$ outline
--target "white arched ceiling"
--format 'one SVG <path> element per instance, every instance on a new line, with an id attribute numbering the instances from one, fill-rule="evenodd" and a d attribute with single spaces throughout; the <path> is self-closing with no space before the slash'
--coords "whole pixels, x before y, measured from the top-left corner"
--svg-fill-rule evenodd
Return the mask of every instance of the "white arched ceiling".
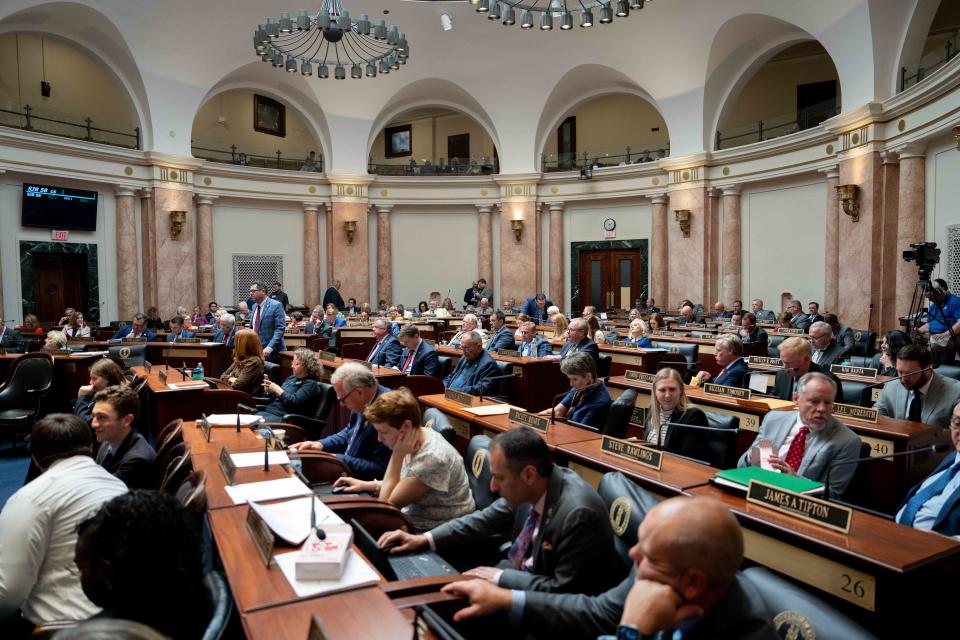
<path id="1" fill-rule="evenodd" d="M 900 45 L 897 49 L 898 53 L 892 73 L 891 88 L 892 94 L 900 91 L 900 74 L 903 67 L 910 69 L 910 73 L 914 72 L 913 65 L 922 58 L 924 45 L 942 0 L 911 0 L 901 3 L 911 10 L 905 25 L 901 24 L 900 37 L 896 40 Z"/>

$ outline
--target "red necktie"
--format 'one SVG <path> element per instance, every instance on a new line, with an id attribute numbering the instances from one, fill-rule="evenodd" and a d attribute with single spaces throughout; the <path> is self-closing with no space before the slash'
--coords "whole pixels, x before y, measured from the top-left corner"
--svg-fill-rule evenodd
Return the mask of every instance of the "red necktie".
<path id="1" fill-rule="evenodd" d="M 412 362 L 415 352 L 415 350 L 411 350 L 401 369 L 401 372 L 406 372 L 410 366 Z"/>
<path id="2" fill-rule="evenodd" d="M 222 343 L 226 345 L 228 342 L 229 334 L 225 332 L 224 331 L 223 336 Z"/>
<path id="3" fill-rule="evenodd" d="M 254 321 L 254 331 L 259 334 L 260 323 L 260 319 L 261 305 L 257 305 Z"/>
<path id="4" fill-rule="evenodd" d="M 800 428 L 798 433 L 791 443 L 785 458 L 785 462 L 796 472 L 800 466 L 804 453 L 806 436 L 809 431 L 808 427 L 805 425 Z"/>

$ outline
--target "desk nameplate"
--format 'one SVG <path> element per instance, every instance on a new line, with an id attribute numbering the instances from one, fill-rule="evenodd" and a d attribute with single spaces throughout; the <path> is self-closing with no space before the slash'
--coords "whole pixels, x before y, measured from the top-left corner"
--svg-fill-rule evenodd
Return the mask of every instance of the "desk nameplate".
<path id="1" fill-rule="evenodd" d="M 162 370 L 158 372 L 158 377 L 161 382 L 161 383 L 166 384 L 167 382 L 168 376 L 166 370 Z"/>
<path id="2" fill-rule="evenodd" d="M 201 429 L 202 435 L 207 443 L 211 442 L 212 429 L 206 416 L 204 415 L 201 420 L 197 420 L 197 424 Z"/>
<path id="3" fill-rule="evenodd" d="M 707 329 L 708 325 L 704 323 L 687 323 L 681 326 L 690 329 Z"/>
<path id="4" fill-rule="evenodd" d="M 373 370 L 373 363 L 370 362 L 365 360 L 361 360 L 357 359 L 358 360 L 353 360 L 351 361 L 357 363 L 371 371 Z"/>
<path id="5" fill-rule="evenodd" d="M 767 483 L 751 480 L 748 486 L 746 497 L 748 502 L 766 507 L 787 515 L 821 527 L 845 533 L 849 533 L 852 509 L 817 498 L 783 489 Z"/>
<path id="6" fill-rule="evenodd" d="M 174 340 L 174 345 L 187 344 L 197 344 L 201 343 L 204 339 L 198 337 L 194 337 L 182 338 L 179 337 Z"/>
<path id="7" fill-rule="evenodd" d="M 125 337 L 120 340 L 120 344 L 139 344 L 146 343 L 147 341 L 146 337 Z"/>
<path id="8" fill-rule="evenodd" d="M 761 356 L 750 356 L 747 358 L 748 366 L 753 366 L 782 368 L 783 364 L 780 358 Z"/>
<path id="9" fill-rule="evenodd" d="M 318 354 L 320 361 L 334 362 L 337 359 L 334 353 L 326 351 L 319 351 Z"/>
<path id="10" fill-rule="evenodd" d="M 678 333 L 674 331 L 662 330 L 655 330 L 651 332 L 653 336 L 675 337 Z"/>
<path id="11" fill-rule="evenodd" d="M 469 406 L 477 406 L 480 401 L 478 397 L 473 395 L 450 389 L 446 389 L 444 393 L 445 399 L 449 400 L 462 405 Z"/>
<path id="12" fill-rule="evenodd" d="M 540 433 L 547 434 L 551 420 L 545 416 L 541 416 L 511 408 L 508 415 L 508 420 L 516 424 L 529 427 Z"/>
<path id="13" fill-rule="evenodd" d="M 163 357 L 168 358 L 185 358 L 194 359 L 192 358 L 202 359 L 207 358 L 207 349 L 187 348 L 170 348 L 168 349 L 163 349 L 162 352 Z"/>
<path id="14" fill-rule="evenodd" d="M 832 410 L 833 416 L 841 418 L 852 418 L 866 422 L 877 423 L 879 414 L 878 409 L 862 407 L 857 405 L 844 404 L 840 403 L 835 403 Z"/>
<path id="15" fill-rule="evenodd" d="M 267 568 L 269 568 L 275 544 L 275 536 L 263 519 L 252 507 L 249 507 L 246 519 L 246 527 L 262 560 Z"/>
<path id="16" fill-rule="evenodd" d="M 705 383 L 703 386 L 704 393 L 708 395 L 727 397 L 742 400 L 751 400 L 751 390 L 724 385 Z"/>
<path id="17" fill-rule="evenodd" d="M 633 349 L 637 349 L 639 344 L 635 342 L 619 341 L 614 341 L 613 346 L 618 348 Z"/>
<path id="18" fill-rule="evenodd" d="M 643 429 L 645 425 L 646 415 L 647 409 L 644 407 L 635 406 L 628 422 L 629 424 Z"/>
<path id="19" fill-rule="evenodd" d="M 800 328 L 781 328 L 777 330 L 777 334 L 784 335 L 804 335 L 804 330 Z"/>
<path id="20" fill-rule="evenodd" d="M 659 471 L 662 464 L 662 452 L 631 442 L 603 435 L 601 445 L 601 450 L 606 453 L 641 465 Z"/>
<path id="21" fill-rule="evenodd" d="M 835 364 L 834 364 L 829 367 L 831 372 L 838 375 L 848 375 L 861 377 L 871 379 L 876 379 L 878 370 L 873 368 Z"/>
<path id="22" fill-rule="evenodd" d="M 626 379 L 653 384 L 656 374 L 631 370 L 627 370 L 624 374 Z"/>
<path id="23" fill-rule="evenodd" d="M 224 475 L 227 486 L 233 486 L 235 482 L 236 470 L 236 466 L 225 447 L 222 447 L 219 455 L 219 466 Z"/>
<path id="24" fill-rule="evenodd" d="M 502 348 L 497 350 L 497 355 L 505 357 L 517 358 L 521 358 L 523 356 L 519 350 L 511 349 L 506 349 Z"/>

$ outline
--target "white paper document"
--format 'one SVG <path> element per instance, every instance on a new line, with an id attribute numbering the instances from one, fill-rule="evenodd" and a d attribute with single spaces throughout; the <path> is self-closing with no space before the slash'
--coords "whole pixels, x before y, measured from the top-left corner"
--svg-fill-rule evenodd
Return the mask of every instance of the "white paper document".
<path id="1" fill-rule="evenodd" d="M 295 562 L 300 553 L 300 550 L 287 553 L 275 555 L 274 559 L 298 597 L 305 597 L 354 589 L 377 584 L 379 580 L 379 576 L 358 553 L 353 550 L 348 551 L 348 558 L 343 572 L 339 579 L 333 580 L 300 581 L 295 579 Z"/>
<path id="2" fill-rule="evenodd" d="M 269 504 L 259 504 L 255 502 L 250 502 L 250 507 L 256 511 L 275 535 L 294 546 L 301 544 L 309 535 L 311 526 L 310 517 L 310 497 Z M 320 528 L 331 525 L 344 525 L 343 521 L 327 506 L 318 498 L 314 498 L 316 523 Z"/>
<path id="3" fill-rule="evenodd" d="M 225 490 L 235 504 L 241 504 L 251 501 L 260 502 L 270 500 L 309 495 L 313 492 L 298 477 L 290 477 L 281 479 L 225 486 Z"/>
<path id="4" fill-rule="evenodd" d="M 237 422 L 237 414 L 214 414 L 207 416 L 207 418 L 211 427 L 223 427 L 236 426 Z M 261 417 L 249 414 L 239 414 L 241 426 L 248 426 L 263 421 Z"/>
<path id="5" fill-rule="evenodd" d="M 767 392 L 767 376 L 763 373 L 754 373 L 749 375 L 749 389 L 756 392 L 766 394 Z"/>
<path id="6" fill-rule="evenodd" d="M 256 452 L 247 452 L 231 454 L 230 457 L 236 467 L 254 467 L 263 465 L 264 455 L 261 450 Z M 289 458 L 286 451 L 270 451 L 268 455 L 269 464 L 285 464 L 289 462 Z"/>

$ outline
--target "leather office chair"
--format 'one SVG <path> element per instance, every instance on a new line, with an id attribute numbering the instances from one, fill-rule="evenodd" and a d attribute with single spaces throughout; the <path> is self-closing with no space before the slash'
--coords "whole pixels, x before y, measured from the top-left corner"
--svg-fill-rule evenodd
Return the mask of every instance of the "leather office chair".
<path id="1" fill-rule="evenodd" d="M 857 381 L 841 379 L 841 390 L 844 404 L 856 405 L 866 407 L 872 407 L 873 403 L 870 399 L 871 396 L 868 383 Z"/>
<path id="2" fill-rule="evenodd" d="M 491 438 L 484 435 L 477 435 L 470 439 L 464 459 L 469 485 L 478 510 L 485 508 L 501 497 L 495 492 L 491 490 L 490 483 L 491 476 L 489 461 L 489 450 Z"/>
<path id="3" fill-rule="evenodd" d="M 182 432 L 183 426 L 183 420 L 178 418 L 172 421 L 162 428 L 158 436 L 156 442 L 155 450 L 159 458 L 160 453 L 167 450 L 171 447 L 184 441 Z"/>
<path id="4" fill-rule="evenodd" d="M 610 472 L 603 476 L 598 487 L 598 493 L 607 506 L 610 519 L 615 535 L 615 548 L 625 570 L 632 566 L 633 562 L 628 555 L 629 549 L 636 544 L 638 528 L 646 514 L 660 502 L 653 494 L 635 484 L 619 472 Z"/>
<path id="5" fill-rule="evenodd" d="M 369 532 L 374 539 L 378 539 L 384 532 L 400 529 L 406 531 L 412 531 L 413 527 L 406 515 L 398 507 L 375 498 L 356 496 L 348 499 L 338 500 L 326 500 L 325 504 L 329 507 L 345 522 L 356 520 Z"/>
<path id="6" fill-rule="evenodd" d="M 452 358 L 448 356 L 438 355 L 439 370 L 439 378 L 442 380 L 451 372 L 452 368 Z"/>
<path id="7" fill-rule="evenodd" d="M 957 380 L 960 380 L 960 367 L 953 365 L 938 365 L 935 370 L 936 372 L 945 377 L 950 378 Z"/>
<path id="8" fill-rule="evenodd" d="M 866 482 L 867 474 L 868 464 L 858 463 L 853 475 L 846 489 L 840 499 L 845 502 L 875 510 L 875 503 L 871 499 L 871 493 Z M 866 458 L 870 456 L 871 450 L 871 445 L 866 442 L 861 442 L 859 457 Z"/>
<path id="9" fill-rule="evenodd" d="M 213 606 L 211 618 L 201 640 L 218 640 L 222 638 L 232 616 L 233 608 L 233 600 L 225 579 L 222 573 L 218 571 L 210 571 L 204 576 L 203 580 Z"/>
<path id="10" fill-rule="evenodd" d="M 726 430 L 721 432 L 713 431 L 707 432 L 707 447 L 709 459 L 705 461 L 713 467 L 727 470 L 736 466 L 740 417 L 714 412 L 704 411 L 707 418 L 707 427 Z"/>
<path id="11" fill-rule="evenodd" d="M 281 385 L 282 383 L 281 379 L 280 364 L 264 361 L 264 372 L 268 377 L 268 379 L 276 384 Z"/>
<path id="12" fill-rule="evenodd" d="M 491 395 L 502 398 L 506 398 L 509 394 L 510 390 L 511 378 L 501 378 L 495 382 Z M 501 361 L 495 361 L 498 369 L 497 376 L 509 376 L 513 374 L 514 367 L 512 363 Z"/>
<path id="13" fill-rule="evenodd" d="M 842 638 L 846 640 L 873 640 L 875 636 L 821 599 L 780 577 L 763 567 L 755 566 L 740 572 L 739 579 L 750 601 L 773 622 L 780 637 L 802 637 L 796 634 L 796 625 L 809 625 L 817 638 Z M 814 637 L 813 633 L 808 636 L 804 634 L 803 637 Z"/>
<path id="14" fill-rule="evenodd" d="M 681 376 L 685 381 L 689 381 L 692 376 L 697 372 L 699 344 L 693 344 L 658 341 L 653 341 L 651 345 L 655 348 L 666 349 L 669 353 L 665 355 L 661 362 L 661 367 L 670 362 L 683 362 L 686 364 L 685 371 L 681 371 Z"/>
<path id="15" fill-rule="evenodd" d="M 629 422 L 633 412 L 637 397 L 637 390 L 633 389 L 628 389 L 623 391 L 619 397 L 611 404 L 609 409 L 606 423 L 601 434 L 617 438 L 623 438 L 626 436 Z"/>
<path id="16" fill-rule="evenodd" d="M 350 470 L 348 466 L 332 454 L 321 451 L 312 451 L 308 450 L 300 452 L 302 472 L 310 487 L 331 483 L 340 477 L 350 475 Z"/>
<path id="17" fill-rule="evenodd" d="M 779 344 L 785 340 L 787 336 L 774 334 L 768 334 L 768 356 L 778 358 L 780 357 L 778 348 Z"/>
<path id="18" fill-rule="evenodd" d="M 420 375 L 409 375 L 405 376 L 396 376 L 398 382 L 401 386 L 405 386 L 412 392 L 415 397 L 419 397 L 425 395 L 443 394 L 445 390 L 441 379 L 432 376 Z M 388 377 L 384 382 L 390 381 Z"/>
<path id="19" fill-rule="evenodd" d="M 306 430 L 301 427 L 291 424 L 283 422 L 264 422 L 259 426 L 272 430 L 270 431 L 281 430 L 285 431 L 283 441 L 280 445 L 284 448 L 287 446 L 308 440 Z"/>
<path id="20" fill-rule="evenodd" d="M 303 428 L 311 439 L 319 439 L 325 433 L 334 433 L 338 427 L 337 420 L 337 407 L 338 401 L 334 387 L 330 384 L 318 382 L 320 396 L 315 413 L 311 416 L 292 414 L 286 414 L 282 417 L 284 422 Z M 333 429 L 327 429 L 330 422 Z"/>
<path id="21" fill-rule="evenodd" d="M 174 459 L 183 456 L 189 447 L 189 445 L 182 441 L 180 442 L 171 444 L 167 447 L 157 452 L 155 463 L 158 473 L 161 478 L 165 477 L 166 473 Z"/>
<path id="22" fill-rule="evenodd" d="M 455 440 L 456 434 L 455 430 L 447 415 L 436 408 L 430 408 L 425 411 L 422 418 L 424 426 L 430 426 L 434 430 L 441 434 L 449 444 L 453 445 Z"/>
<path id="23" fill-rule="evenodd" d="M 598 378 L 605 379 L 609 376 L 612 363 L 612 356 L 600 353 L 599 357 L 597 374 Z"/>
<path id="24" fill-rule="evenodd" d="M 8 372 L 6 380 L 0 388 L 0 427 L 10 432 L 11 443 L 15 445 L 17 436 L 28 434 L 33 424 L 39 417 L 42 399 L 49 391 L 52 385 L 54 362 L 52 354 L 41 352 L 23 354 L 15 359 Z"/>
<path id="25" fill-rule="evenodd" d="M 128 344 L 127 345 L 111 346 L 108 349 L 108 357 L 117 360 L 121 363 L 122 368 L 130 368 L 134 366 L 143 366 L 145 361 L 146 344 Z"/>
<path id="26" fill-rule="evenodd" d="M 852 366 L 865 367 L 871 367 L 873 356 L 850 355 L 849 359 Z"/>
<path id="27" fill-rule="evenodd" d="M 184 445 L 186 448 L 184 454 L 173 458 L 167 468 L 160 485 L 159 491 L 170 494 L 175 494 L 176 491 L 183 482 L 193 471 L 192 462 L 189 445 Z"/>
<path id="28" fill-rule="evenodd" d="M 851 355 L 872 356 L 876 351 L 875 347 L 876 337 L 876 333 L 865 329 L 859 329 L 851 328 L 854 340 L 853 348 L 851 351 Z"/>
<path id="29" fill-rule="evenodd" d="M 175 496 L 182 506 L 196 518 L 199 527 L 202 523 L 202 518 L 206 510 L 207 502 L 205 490 L 206 471 L 202 470 L 197 470 L 188 475 L 176 490 Z"/>

